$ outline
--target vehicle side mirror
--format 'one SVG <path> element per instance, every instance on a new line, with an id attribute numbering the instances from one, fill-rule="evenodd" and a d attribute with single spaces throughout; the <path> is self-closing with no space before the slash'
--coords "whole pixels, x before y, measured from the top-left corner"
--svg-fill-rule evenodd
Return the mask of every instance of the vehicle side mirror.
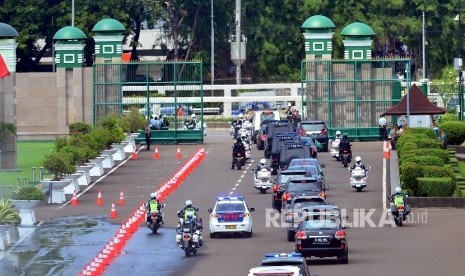
<path id="1" fill-rule="evenodd" d="M 254 212 L 255 211 L 255 207 L 254 209 L 253 207 L 249 209 L 251 211 L 249 212 Z"/>
<path id="2" fill-rule="evenodd" d="M 207 211 L 207 212 L 212 213 L 213 212 L 212 208 L 209 208 Z"/>

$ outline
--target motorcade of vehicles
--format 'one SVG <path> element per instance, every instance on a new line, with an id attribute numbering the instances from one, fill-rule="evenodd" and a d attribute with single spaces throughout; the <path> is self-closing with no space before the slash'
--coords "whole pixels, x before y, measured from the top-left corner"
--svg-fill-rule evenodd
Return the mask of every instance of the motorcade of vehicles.
<path id="1" fill-rule="evenodd" d="M 312 158 L 311 148 L 304 142 L 296 142 L 288 141 L 290 142 L 286 142 L 281 146 L 280 157 L 280 170 L 286 170 L 289 165 L 293 159 L 302 158 Z"/>
<path id="2" fill-rule="evenodd" d="M 255 208 L 249 208 L 243 196 L 228 196 L 224 197 L 217 197 L 216 202 L 214 207 L 207 210 L 211 213 L 209 222 L 210 232 L 210 237 L 213 238 L 220 234 L 241 234 L 247 237 L 252 237 L 253 233 L 253 222 L 251 213 L 255 211 Z"/>
<path id="3" fill-rule="evenodd" d="M 295 241 L 295 231 L 301 221 L 308 219 L 307 213 L 314 209 L 312 207 L 319 205 L 328 205 L 325 199 L 318 196 L 295 196 L 291 201 L 284 213 L 286 221 L 288 225 L 287 230 L 287 241 Z"/>
<path id="4" fill-rule="evenodd" d="M 349 251 L 346 230 L 349 227 L 343 226 L 340 210 L 335 206 L 323 205 L 321 206 L 313 206 L 313 210 L 307 213 L 307 217 L 310 218 L 300 222 L 296 230 L 295 239 L 295 251 L 301 253 L 304 258 L 317 257 L 321 258 L 328 257 L 336 257 L 340 263 L 347 264 L 349 260 Z"/>
<path id="5" fill-rule="evenodd" d="M 259 267 L 255 267 L 250 269 L 248 275 L 249 276 L 297 276 L 306 275 L 308 274 L 304 274 L 298 266 L 261 266 Z"/>
<path id="6" fill-rule="evenodd" d="M 328 131 L 325 122 L 320 120 L 312 120 L 310 121 L 302 121 L 299 125 L 299 130 L 298 128 L 299 135 L 304 136 L 308 136 L 316 140 L 320 143 L 322 144 L 321 150 L 327 152 L 328 150 Z"/>
<path id="7" fill-rule="evenodd" d="M 237 109 L 233 109 L 231 112 L 231 115 L 238 115 L 242 113 L 243 114 L 248 110 L 256 111 L 261 110 L 269 110 L 271 107 L 270 103 L 265 101 L 256 101 L 254 102 L 250 102 L 242 104 Z"/>
<path id="8" fill-rule="evenodd" d="M 274 137 L 279 133 L 287 133 L 294 132 L 294 129 L 292 124 L 287 121 L 281 121 L 277 122 L 268 124 L 267 138 L 265 141 L 264 151 L 264 155 L 267 159 L 271 157 L 272 143 Z"/>
<path id="9" fill-rule="evenodd" d="M 278 171 L 280 163 L 280 156 L 281 146 L 285 144 L 287 142 L 299 142 L 300 140 L 300 136 L 295 132 L 290 132 L 286 133 L 276 133 L 276 135 L 272 138 L 271 155 L 271 163 L 272 175 L 276 175 Z"/>
<path id="10" fill-rule="evenodd" d="M 297 177 L 309 176 L 308 172 L 306 170 L 302 169 L 293 169 L 289 168 L 289 170 L 286 170 L 280 171 L 273 185 L 272 206 L 273 208 L 279 210 L 277 211 L 281 211 L 282 205 L 282 196 L 286 187 L 287 181 L 292 178 Z"/>
<path id="11" fill-rule="evenodd" d="M 254 114 L 252 120 L 253 127 L 252 138 L 254 143 L 257 143 L 257 135 L 263 124 L 268 124 L 271 122 L 275 122 L 280 120 L 280 114 L 278 110 L 274 110 L 267 109 L 263 110 L 254 111 Z"/>
<path id="12" fill-rule="evenodd" d="M 326 193 L 327 187 L 324 186 L 318 178 L 314 177 L 298 177 L 289 179 L 284 190 L 282 198 L 282 209 L 287 209 L 289 205 L 294 197 L 303 196 L 316 196 L 321 198 L 326 199 Z"/>

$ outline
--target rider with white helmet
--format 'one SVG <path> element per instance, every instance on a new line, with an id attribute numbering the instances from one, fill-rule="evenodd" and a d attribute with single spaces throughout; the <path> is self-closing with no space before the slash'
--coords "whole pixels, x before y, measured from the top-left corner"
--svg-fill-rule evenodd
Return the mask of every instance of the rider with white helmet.
<path id="1" fill-rule="evenodd" d="M 336 131 L 335 135 L 335 139 L 341 139 L 341 134 L 342 136 L 341 131 L 337 130 L 339 131 Z"/>
<path id="2" fill-rule="evenodd" d="M 264 169 L 268 170 L 269 172 L 270 170 L 270 169 L 266 164 L 266 159 L 262 158 L 263 159 L 260 159 L 259 163 L 256 168 L 255 173 L 256 173 L 261 170 Z"/>
<path id="3" fill-rule="evenodd" d="M 352 170 L 358 167 L 359 168 L 361 168 L 365 170 L 366 172 L 368 169 L 362 162 L 362 158 L 360 156 L 356 156 L 355 158 L 355 162 L 353 166 L 349 168 L 351 169 L 349 170 Z"/>
<path id="4" fill-rule="evenodd" d="M 161 215 L 157 216 L 160 223 L 163 224 L 163 216 L 161 212 L 162 205 L 159 201 L 159 196 L 156 192 L 152 192 L 150 195 L 150 199 L 147 203 L 147 223 L 151 222 L 151 218 L 150 214 L 153 212 L 157 212 Z"/>

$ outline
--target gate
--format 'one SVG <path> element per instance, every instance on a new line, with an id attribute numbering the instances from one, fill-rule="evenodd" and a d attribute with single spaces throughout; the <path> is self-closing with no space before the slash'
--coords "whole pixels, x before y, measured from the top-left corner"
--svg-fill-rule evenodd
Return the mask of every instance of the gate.
<path id="1" fill-rule="evenodd" d="M 169 129 L 151 131 L 151 141 L 156 144 L 164 143 L 168 144 L 189 143 L 203 143 L 203 100 L 202 77 L 202 62 L 192 61 L 194 62 L 147 62 L 113 63 L 95 64 L 93 70 L 93 111 L 94 125 L 102 118 L 109 115 L 124 115 L 135 108 L 149 120 L 152 115 L 161 118 L 164 114 L 170 123 Z M 183 123 L 191 119 L 192 114 L 196 115 L 196 119 L 199 123 L 195 129 L 186 129 Z M 141 130 L 137 142 L 145 141 L 145 131 Z"/>
<path id="2" fill-rule="evenodd" d="M 378 124 L 379 116 L 388 108 L 396 104 L 401 100 L 402 90 L 407 91 L 410 86 L 411 61 L 407 59 L 385 59 L 381 60 L 321 60 L 303 61 L 301 69 L 302 75 L 303 103 L 306 113 L 302 112 L 305 116 L 305 120 L 324 120 L 328 128 L 328 135 L 333 136 L 337 130 L 348 134 L 350 139 L 361 140 L 379 140 L 379 131 Z"/>

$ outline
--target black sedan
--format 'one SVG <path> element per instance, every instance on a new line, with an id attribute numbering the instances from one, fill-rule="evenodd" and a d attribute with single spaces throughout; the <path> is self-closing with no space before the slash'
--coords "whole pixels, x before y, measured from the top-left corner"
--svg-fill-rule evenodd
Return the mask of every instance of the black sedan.
<path id="1" fill-rule="evenodd" d="M 306 170 L 302 169 L 294 169 L 292 170 L 285 170 L 280 172 L 273 186 L 272 205 L 273 208 L 279 210 L 277 211 L 281 211 L 282 205 L 282 196 L 284 191 L 286 187 L 285 186 L 288 180 L 295 177 L 300 177 L 309 176 L 308 172 Z"/>
<path id="2" fill-rule="evenodd" d="M 340 263 L 347 264 L 348 262 L 348 246 L 345 228 L 342 226 L 342 222 L 339 216 L 328 215 L 327 212 L 321 212 L 318 214 L 310 214 L 307 219 L 301 222 L 296 230 L 295 239 L 295 250 L 307 258 L 312 257 L 312 256 L 321 258 L 326 257 L 336 257 Z"/>

